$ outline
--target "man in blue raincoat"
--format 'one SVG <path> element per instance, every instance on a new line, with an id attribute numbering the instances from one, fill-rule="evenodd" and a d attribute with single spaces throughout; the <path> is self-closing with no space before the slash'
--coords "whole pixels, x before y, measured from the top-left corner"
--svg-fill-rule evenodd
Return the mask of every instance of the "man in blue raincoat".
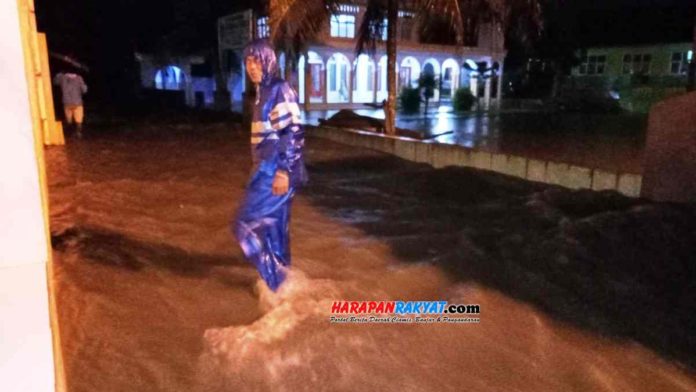
<path id="1" fill-rule="evenodd" d="M 247 75 L 256 87 L 256 99 L 253 109 L 251 131 L 251 144 L 253 167 L 245 195 L 233 225 L 233 231 L 246 258 L 254 264 L 269 288 L 275 291 L 285 279 L 290 262 L 289 226 L 291 201 L 298 188 L 308 181 L 303 157 L 304 131 L 300 123 L 300 111 L 296 93 L 287 82 L 274 76 L 276 69 L 276 54 L 266 40 L 254 40 L 244 49 L 244 56 Z"/>

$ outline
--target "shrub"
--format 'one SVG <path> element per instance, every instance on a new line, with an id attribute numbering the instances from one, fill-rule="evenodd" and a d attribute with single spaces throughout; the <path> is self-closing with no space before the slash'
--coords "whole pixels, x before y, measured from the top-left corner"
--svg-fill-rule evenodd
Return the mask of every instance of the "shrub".
<path id="1" fill-rule="evenodd" d="M 460 88 L 456 90 L 452 101 L 454 110 L 457 111 L 466 111 L 471 110 L 474 104 L 476 99 L 468 88 Z"/>
<path id="2" fill-rule="evenodd" d="M 405 87 L 401 89 L 399 96 L 399 102 L 401 110 L 406 113 L 414 113 L 419 111 L 420 105 L 420 98 L 419 89 L 409 87 Z"/>
<path id="3" fill-rule="evenodd" d="M 682 94 L 686 91 L 685 87 L 636 87 L 625 89 L 620 91 L 620 103 L 622 108 L 629 111 L 639 113 L 648 113 L 653 105 L 658 102 L 674 96 Z"/>
<path id="4" fill-rule="evenodd" d="M 434 93 L 438 82 L 436 77 L 432 73 L 426 72 L 422 72 L 418 80 L 418 87 L 423 93 L 423 97 L 425 105 L 424 109 L 424 113 L 427 112 L 428 107 L 430 99 L 434 98 Z"/>

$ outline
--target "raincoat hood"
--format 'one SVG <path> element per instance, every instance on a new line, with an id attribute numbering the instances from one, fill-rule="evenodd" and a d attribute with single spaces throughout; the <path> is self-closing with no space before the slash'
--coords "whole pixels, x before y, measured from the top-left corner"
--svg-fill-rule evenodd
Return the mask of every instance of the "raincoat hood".
<path id="1" fill-rule="evenodd" d="M 275 51 L 269 42 L 265 39 L 256 39 L 249 43 L 245 48 L 243 54 L 245 59 L 250 56 L 256 58 L 261 63 L 262 67 L 263 75 L 261 83 L 264 85 L 270 82 L 275 74 L 277 67 L 277 63 Z"/>

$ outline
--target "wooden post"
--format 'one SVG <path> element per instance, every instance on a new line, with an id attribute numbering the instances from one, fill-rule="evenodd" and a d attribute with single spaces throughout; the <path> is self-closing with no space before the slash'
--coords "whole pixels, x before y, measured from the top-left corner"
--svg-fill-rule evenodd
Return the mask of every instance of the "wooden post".
<path id="1" fill-rule="evenodd" d="M 46 118 L 44 120 L 44 144 L 49 145 L 65 145 L 62 124 L 55 120 L 55 110 L 52 97 L 53 96 L 51 75 L 48 58 L 47 40 L 45 33 L 38 33 L 38 54 L 41 60 L 41 86 L 43 90 L 43 98 L 45 109 Z"/>
<path id="2" fill-rule="evenodd" d="M 688 72 L 687 91 L 696 91 L 696 14 L 694 17 L 693 33 L 692 56 L 688 66 Z"/>
<path id="3" fill-rule="evenodd" d="M 44 152 L 44 122 L 49 120 L 47 111 L 46 98 L 53 98 L 45 93 L 41 80 L 42 59 L 39 55 L 39 40 L 37 36 L 35 12 L 33 0 L 16 0 L 17 4 L 26 78 L 28 90 L 30 111 L 31 113 L 35 155 L 36 159 L 45 235 L 45 238 L 50 239 L 48 198 Z M 60 335 L 52 277 L 53 271 L 52 249 L 50 240 L 46 241 L 47 255 L 46 266 L 50 325 L 52 332 L 52 342 L 54 363 L 55 391 L 62 392 L 66 390 L 65 377 L 60 340 Z M 46 77 L 50 78 L 47 67 L 45 67 Z"/>
<path id="4" fill-rule="evenodd" d="M 396 110 L 397 84 L 396 72 L 397 42 L 398 5 L 398 0 L 388 0 L 388 15 L 387 38 L 387 66 L 388 100 L 385 109 L 385 133 L 392 135 L 396 134 L 395 124 Z"/>

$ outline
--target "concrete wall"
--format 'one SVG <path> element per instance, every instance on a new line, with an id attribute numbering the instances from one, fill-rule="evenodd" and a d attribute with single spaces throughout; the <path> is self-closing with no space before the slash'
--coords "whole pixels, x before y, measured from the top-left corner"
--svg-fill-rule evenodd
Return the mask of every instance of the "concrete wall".
<path id="1" fill-rule="evenodd" d="M 631 197 L 639 197 L 641 188 L 642 176 L 638 174 L 613 172 L 556 162 L 537 160 L 525 157 L 481 151 L 454 145 L 424 142 L 406 138 L 391 137 L 368 132 L 327 127 L 316 127 L 310 134 L 342 143 L 382 151 L 408 160 L 429 164 L 437 168 L 448 166 L 460 166 L 492 171 L 532 181 L 558 185 L 573 189 L 614 190 Z"/>
<path id="2" fill-rule="evenodd" d="M 687 94 L 660 102 L 654 106 L 650 113 L 645 151 L 644 167 L 645 185 L 642 190 L 642 195 L 655 200 L 681 202 L 696 202 L 696 110 L 696 91 Z"/>
<path id="3" fill-rule="evenodd" d="M 32 118 L 32 105 L 38 101 L 30 99 L 26 68 L 33 67 L 33 62 L 25 63 L 25 53 L 31 53 L 29 35 L 33 28 L 33 10 L 28 2 L 2 1 L 0 5 L 0 44 L 4 57 L 0 65 L 0 76 L 4 86 L 0 94 L 0 123 L 3 127 L 0 136 L 0 270 L 0 391 L 51 391 L 56 389 L 55 382 L 48 286 L 47 281 L 48 243 L 44 215 L 40 176 L 41 164 L 37 152 L 42 150 L 42 141 L 35 136 Z M 20 20 L 19 6 L 22 11 Z"/>

